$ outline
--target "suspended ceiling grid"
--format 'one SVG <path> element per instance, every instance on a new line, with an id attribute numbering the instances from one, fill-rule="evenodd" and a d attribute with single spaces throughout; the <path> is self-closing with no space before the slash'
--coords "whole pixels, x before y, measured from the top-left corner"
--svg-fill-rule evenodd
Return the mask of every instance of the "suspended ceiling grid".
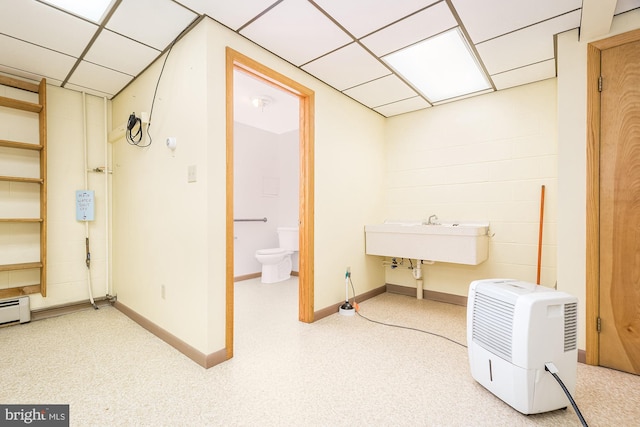
<path id="1" fill-rule="evenodd" d="M 245 0 L 241 1 L 179 0 L 114 0 L 99 22 L 93 22 L 56 8 L 41 0 L 3 0 L 0 4 L 0 73 L 36 80 L 45 76 L 50 84 L 112 98 L 164 52 L 177 37 L 205 15 L 215 20 L 366 106 L 387 117 L 429 107 L 434 104 L 383 61 L 386 55 L 455 27 L 460 27 L 491 83 L 493 91 L 556 77 L 554 35 L 577 28 L 592 33 L 607 33 L 613 16 L 640 7 L 640 0 L 402 0 Z"/>

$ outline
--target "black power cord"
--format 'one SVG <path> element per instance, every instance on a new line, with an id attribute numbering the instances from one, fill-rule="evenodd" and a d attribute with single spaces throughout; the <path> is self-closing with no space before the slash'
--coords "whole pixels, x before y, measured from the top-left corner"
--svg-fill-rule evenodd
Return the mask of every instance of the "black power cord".
<path id="1" fill-rule="evenodd" d="M 559 384 L 569 400 L 571 404 L 583 427 L 588 427 L 586 422 L 579 409 L 576 403 L 568 390 L 558 375 L 558 370 L 553 363 L 545 363 L 545 370 L 551 373 L 551 374 Z"/>
<path id="2" fill-rule="evenodd" d="M 168 50 L 162 65 L 161 69 L 155 88 L 150 111 L 149 118 L 149 122 L 147 126 L 147 134 L 149 137 L 149 142 L 147 146 L 152 144 L 152 138 L 150 134 L 151 120 L 154 106 L 158 89 L 160 82 L 162 76 L 168 59 L 174 45 L 177 39 L 172 42 L 172 43 Z"/>
<path id="3" fill-rule="evenodd" d="M 141 145 L 143 134 L 143 126 L 141 118 L 135 116 L 133 112 L 129 117 L 127 125 L 126 138 L 128 143 L 141 148 L 148 147 L 152 144 L 152 138 L 150 133 L 151 121 L 152 116 L 157 93 L 161 78 L 165 68 L 167 60 L 175 42 L 175 40 L 168 50 L 162 65 L 160 73 L 156 83 L 147 125 L 146 128 L 146 132 L 149 138 L 148 143 Z"/>
<path id="4" fill-rule="evenodd" d="M 386 326 L 415 331 L 434 336 L 447 340 L 458 345 L 462 347 L 467 348 L 467 346 L 461 343 L 443 335 L 428 331 L 417 328 L 410 327 L 401 325 L 397 325 L 383 322 L 371 319 L 363 315 L 359 311 L 359 305 L 355 301 L 355 289 L 353 283 L 351 279 L 351 275 L 349 275 L 349 282 L 351 286 L 354 297 L 354 304 L 358 316 L 370 322 Z"/>
<path id="5" fill-rule="evenodd" d="M 126 139 L 130 145 L 141 146 L 139 145 L 142 140 L 142 123 L 140 118 L 136 116 L 134 112 L 128 118 L 126 134 Z"/>

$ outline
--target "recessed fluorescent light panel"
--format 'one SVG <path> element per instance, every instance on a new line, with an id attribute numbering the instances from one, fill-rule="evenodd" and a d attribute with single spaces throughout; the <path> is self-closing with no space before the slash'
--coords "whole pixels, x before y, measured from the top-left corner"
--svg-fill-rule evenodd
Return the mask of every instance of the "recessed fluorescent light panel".
<path id="1" fill-rule="evenodd" d="M 94 22 L 99 23 L 105 12 L 113 0 L 44 0 L 45 2 L 78 16 L 85 18 Z"/>
<path id="2" fill-rule="evenodd" d="M 391 54 L 383 58 L 393 68 L 432 102 L 437 102 L 489 89 L 491 86 L 467 44 L 458 27 Z"/>

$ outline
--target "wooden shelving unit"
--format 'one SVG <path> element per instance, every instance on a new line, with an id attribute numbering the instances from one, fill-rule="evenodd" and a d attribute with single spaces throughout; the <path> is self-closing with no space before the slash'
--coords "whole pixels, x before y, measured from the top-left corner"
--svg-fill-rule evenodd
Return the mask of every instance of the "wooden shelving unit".
<path id="1" fill-rule="evenodd" d="M 0 272 L 37 269 L 41 272 L 39 284 L 12 287 L 0 290 L 0 299 L 37 293 L 46 296 L 46 251 L 47 223 L 46 219 L 47 207 L 47 154 L 46 150 L 47 136 L 46 95 L 46 80 L 42 79 L 39 84 L 32 83 L 0 75 L 0 85 L 14 88 L 38 94 L 38 102 L 36 103 L 0 96 L 0 107 L 5 107 L 37 114 L 39 127 L 39 143 L 32 143 L 4 140 L 0 139 L 0 147 L 5 147 L 14 150 L 33 150 L 39 152 L 39 178 L 31 178 L 12 176 L 0 176 L 0 181 L 12 183 L 25 183 L 39 186 L 40 199 L 39 203 L 40 209 L 40 214 L 38 218 L 0 218 L 0 225 L 8 223 L 39 223 L 40 256 L 38 260 L 12 264 L 0 264 Z M 0 204 L 8 202 L 0 200 Z"/>

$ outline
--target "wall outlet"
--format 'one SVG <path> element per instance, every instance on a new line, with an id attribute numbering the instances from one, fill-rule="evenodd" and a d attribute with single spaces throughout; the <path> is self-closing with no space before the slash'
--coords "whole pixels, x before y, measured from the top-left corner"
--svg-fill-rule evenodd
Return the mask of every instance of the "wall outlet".
<path id="1" fill-rule="evenodd" d="M 144 124 L 148 124 L 149 122 L 149 113 L 145 112 L 141 112 L 140 114 L 141 122 Z"/>
<path id="2" fill-rule="evenodd" d="M 165 294 L 166 296 L 165 290 L 165 286 L 163 283 L 161 286 L 161 298 L 164 299 L 165 299 Z"/>

